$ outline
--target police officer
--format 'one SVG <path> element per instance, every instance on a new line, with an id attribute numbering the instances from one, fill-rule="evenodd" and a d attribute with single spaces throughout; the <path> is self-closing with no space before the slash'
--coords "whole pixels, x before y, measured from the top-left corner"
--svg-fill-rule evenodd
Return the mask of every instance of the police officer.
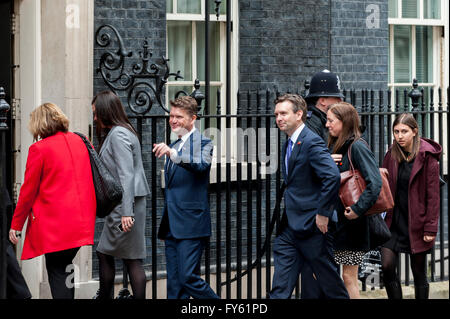
<path id="1" fill-rule="evenodd" d="M 326 114 L 330 105 L 342 101 L 344 97 L 340 91 L 340 81 L 337 75 L 325 69 L 313 75 L 311 79 L 309 92 L 305 99 L 307 103 L 307 110 L 308 108 L 306 126 L 322 137 L 326 144 L 328 141 L 328 131 L 325 126 L 327 117 Z"/>
<path id="2" fill-rule="evenodd" d="M 340 81 L 337 75 L 325 69 L 313 75 L 311 79 L 309 92 L 306 96 L 305 99 L 307 103 L 307 115 L 306 126 L 320 136 L 327 145 L 328 139 L 328 130 L 326 127 L 327 116 L 326 114 L 330 105 L 342 101 L 344 97 L 340 91 Z M 316 281 L 315 276 L 309 266 L 305 265 L 302 270 L 301 283 L 301 299 L 320 299 L 324 298 L 324 295 Z"/>

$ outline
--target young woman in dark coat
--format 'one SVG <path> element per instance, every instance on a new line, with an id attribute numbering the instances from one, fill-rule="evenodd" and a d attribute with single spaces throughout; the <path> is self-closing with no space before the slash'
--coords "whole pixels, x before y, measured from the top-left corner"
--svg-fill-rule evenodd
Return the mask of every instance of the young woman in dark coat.
<path id="1" fill-rule="evenodd" d="M 331 150 L 332 156 L 341 172 L 349 170 L 350 165 L 347 153 L 351 144 L 351 160 L 355 169 L 360 171 L 366 183 L 366 188 L 356 203 L 350 207 L 346 207 L 339 201 L 337 206 L 338 220 L 335 233 L 335 259 L 337 263 L 343 265 L 343 279 L 351 299 L 359 299 L 358 268 L 364 256 L 371 248 L 368 223 L 365 214 L 376 201 L 380 193 L 382 182 L 378 167 L 373 154 L 365 141 L 361 137 L 358 113 L 350 103 L 340 102 L 331 106 L 327 113 L 327 127 L 329 131 L 329 138 L 328 145 Z"/>
<path id="2" fill-rule="evenodd" d="M 383 279 L 389 299 L 402 299 L 402 292 L 400 282 L 397 273 L 397 259 L 400 252 L 409 253 L 414 280 L 415 294 L 416 299 L 427 299 L 429 290 L 426 274 L 426 255 L 433 247 L 438 228 L 440 202 L 439 181 L 439 166 L 438 161 L 442 152 L 442 147 L 437 143 L 428 139 L 420 138 L 417 123 L 412 114 L 405 114 L 398 115 L 393 124 L 394 142 L 386 154 L 382 165 L 389 170 L 389 184 L 395 203 L 394 209 L 386 215 L 386 221 L 393 237 L 381 248 Z"/>

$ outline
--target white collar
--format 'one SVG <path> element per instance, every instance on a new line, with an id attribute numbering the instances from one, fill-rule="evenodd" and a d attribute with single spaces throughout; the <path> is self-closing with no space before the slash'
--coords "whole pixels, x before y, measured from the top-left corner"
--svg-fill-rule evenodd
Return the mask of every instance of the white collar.
<path id="1" fill-rule="evenodd" d="M 293 144 L 294 146 L 301 132 L 305 126 L 305 125 L 303 122 L 294 132 L 289 138 L 292 140 Z"/>
<path id="2" fill-rule="evenodd" d="M 181 137 L 182 143 L 183 144 L 185 143 L 190 136 L 196 129 L 195 124 L 192 129 L 190 130 L 192 131 L 190 131 Z"/>

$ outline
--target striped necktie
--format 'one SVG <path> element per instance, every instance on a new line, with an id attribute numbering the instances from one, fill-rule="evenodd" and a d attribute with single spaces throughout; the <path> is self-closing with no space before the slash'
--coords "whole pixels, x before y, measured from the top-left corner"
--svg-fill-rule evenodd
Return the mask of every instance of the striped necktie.
<path id="1" fill-rule="evenodd" d="M 168 158 L 168 174 L 172 168 L 174 163 L 173 162 L 170 158 L 170 155 Z M 173 149 L 174 147 L 177 152 L 178 152 L 178 148 L 177 150 L 175 147 L 181 140 L 181 138 L 180 138 L 175 141 L 175 142 L 172 146 Z"/>

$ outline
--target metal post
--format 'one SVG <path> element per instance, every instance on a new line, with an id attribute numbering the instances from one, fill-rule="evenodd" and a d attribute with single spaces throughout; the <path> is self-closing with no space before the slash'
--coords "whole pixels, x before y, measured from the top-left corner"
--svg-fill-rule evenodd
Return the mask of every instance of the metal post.
<path id="1" fill-rule="evenodd" d="M 10 106 L 5 99 L 5 92 L 3 87 L 0 87 L 0 157 L 0 196 L 3 197 L 3 192 L 6 187 L 6 133 L 8 129 L 6 113 L 10 110 Z M 0 238 L 0 255 L 1 259 L 0 266 L 0 299 L 6 299 L 7 271 L 6 253 L 7 237 L 7 220 L 6 211 L 7 210 L 3 211 L 0 206 L 1 221 Z"/>
<path id="2" fill-rule="evenodd" d="M 209 108 L 210 84 L 210 70 L 209 66 L 210 62 L 209 39 L 210 16 L 209 9 L 209 1 L 205 0 L 205 99 L 205 104 L 204 115 L 208 115 L 210 111 Z"/>
<path id="3" fill-rule="evenodd" d="M 421 98 L 422 94 L 418 88 L 418 83 L 417 79 L 413 79 L 413 89 L 409 92 L 408 97 L 412 98 L 411 99 L 411 102 L 413 114 L 417 121 L 417 115 L 418 114 L 414 113 L 419 105 L 419 99 Z M 407 103 L 405 98 L 405 105 Z"/>

